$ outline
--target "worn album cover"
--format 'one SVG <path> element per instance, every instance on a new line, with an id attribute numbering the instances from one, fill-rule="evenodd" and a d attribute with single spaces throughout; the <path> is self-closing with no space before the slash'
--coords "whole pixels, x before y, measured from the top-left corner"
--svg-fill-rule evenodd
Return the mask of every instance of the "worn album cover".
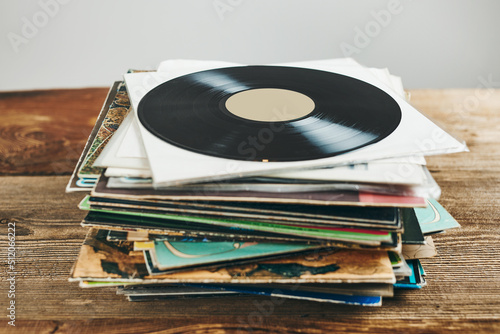
<path id="1" fill-rule="evenodd" d="M 179 224 L 179 221 L 174 221 L 145 217 L 138 217 L 98 212 L 89 212 L 80 225 L 87 227 L 93 227 L 118 231 L 145 231 L 150 235 L 158 234 L 167 235 L 169 240 L 179 240 L 174 238 L 178 237 L 183 238 L 208 238 L 211 240 L 225 240 L 229 239 L 234 240 L 271 240 L 275 242 L 285 242 L 289 241 L 317 243 L 323 243 L 331 245 L 332 241 L 326 241 L 315 238 L 308 238 L 301 236 L 291 236 L 248 229 L 204 224 L 185 221 Z"/>
<path id="2" fill-rule="evenodd" d="M 195 223 L 188 220 L 182 222 L 170 220 L 146 217 L 123 215 L 117 215 L 110 213 L 91 211 L 84 219 L 81 224 L 83 226 L 119 231 L 145 231 L 149 234 L 160 234 L 167 237 L 160 237 L 171 240 L 181 240 L 185 238 L 209 239 L 214 241 L 219 240 L 232 240 L 245 241 L 243 240 L 282 242 L 300 242 L 341 248 L 393 250 L 399 250 L 401 245 L 400 233 L 391 233 L 392 240 L 385 242 L 379 242 L 376 246 L 358 242 L 357 240 L 348 241 L 334 240 L 317 237 L 306 236 L 300 233 L 292 234 L 286 234 L 262 231 L 254 229 L 231 226 L 212 225 L 201 223 Z"/>
<path id="3" fill-rule="evenodd" d="M 191 216 L 151 213 L 145 210 L 127 211 L 114 210 L 107 208 L 90 208 L 90 212 L 102 214 L 115 214 L 120 222 L 120 216 L 139 221 L 151 218 L 159 220 L 160 223 L 164 221 L 170 222 L 175 225 L 177 220 L 177 228 L 183 228 L 185 223 L 197 223 L 221 226 L 229 228 L 240 228 L 270 233 L 321 239 L 326 240 L 354 242 L 367 245 L 375 246 L 379 245 L 383 242 L 390 243 L 393 239 L 393 232 L 387 231 L 352 228 L 321 226 L 305 224 L 301 225 L 293 224 L 281 224 L 269 222 L 241 220 L 228 218 L 223 219 L 214 217 Z M 80 206 L 85 209 L 85 202 Z"/>
<path id="4" fill-rule="evenodd" d="M 208 202 L 196 201 L 138 200 L 118 198 L 88 197 L 85 201 L 86 208 L 97 207 L 123 210 L 123 211 L 140 209 L 158 213 L 182 213 L 194 215 L 211 215 L 237 217 L 249 219 L 285 221 L 291 223 L 297 220 L 300 224 L 313 223 L 333 225 L 344 225 L 343 221 L 350 226 L 358 226 L 373 227 L 391 230 L 398 230 L 401 226 L 399 222 L 399 209 L 391 207 L 363 207 L 341 206 L 325 206 L 275 203 L 233 202 L 222 202 L 212 201 Z"/>
<path id="5" fill-rule="evenodd" d="M 425 278 L 425 273 L 421 264 L 418 259 L 411 259 L 413 260 L 408 260 L 408 264 L 411 271 L 411 273 L 409 276 L 397 281 L 394 285 L 394 288 L 399 289 L 419 289 L 427 285 Z"/>
<path id="6" fill-rule="evenodd" d="M 412 259 L 418 259 L 429 258 L 433 257 L 437 255 L 437 251 L 431 236 L 425 236 L 425 244 L 404 244 L 402 247 L 402 253 L 405 258 L 409 260 Z"/>
<path id="7" fill-rule="evenodd" d="M 425 244 L 424 236 L 422 232 L 417 218 L 413 209 L 405 208 L 401 209 L 403 225 L 404 227 L 404 231 L 402 234 L 402 244 L 417 244 L 421 245 Z"/>
<path id="8" fill-rule="evenodd" d="M 348 294 L 338 293 L 326 290 L 322 291 L 315 291 L 298 289 L 294 287 L 268 286 L 270 285 L 252 286 L 239 284 L 221 285 L 197 284 L 186 284 L 186 285 L 174 287 L 170 286 L 166 287 L 148 290 L 147 288 L 142 290 L 127 289 L 127 287 L 119 289 L 119 294 L 123 294 L 127 296 L 130 301 L 138 301 L 168 299 L 181 295 L 181 291 L 186 291 L 186 296 L 202 297 L 203 295 L 207 295 L 211 297 L 218 296 L 225 296 L 229 293 L 240 293 L 243 295 L 249 295 L 270 296 L 274 298 L 296 299 L 300 300 L 322 302 L 368 306 L 380 306 L 382 301 L 382 297 L 373 295 Z"/>
<path id="9" fill-rule="evenodd" d="M 102 150 L 119 126 L 129 111 L 130 104 L 124 83 L 120 83 L 117 89 L 117 92 L 107 112 L 93 141 L 89 150 L 86 155 L 82 165 L 78 171 L 78 177 L 91 177 L 98 178 L 104 169 L 93 166 L 95 160 L 99 155 Z"/>
<path id="10" fill-rule="evenodd" d="M 154 252 L 151 254 L 155 257 L 157 269 L 164 271 L 175 269 L 194 267 L 199 267 L 230 262 L 236 263 L 240 261 L 267 258 L 284 254 L 301 252 L 313 249 L 313 245 L 288 244 L 284 243 L 243 242 L 221 241 L 166 241 L 154 241 Z"/>
<path id="11" fill-rule="evenodd" d="M 302 283 L 298 284 L 275 284 L 271 285 L 265 284 L 239 284 L 238 286 L 243 286 L 250 287 L 256 290 L 266 287 L 270 287 L 279 290 L 283 289 L 290 290 L 308 291 L 313 292 L 352 295 L 393 297 L 393 284 L 381 283 L 351 283 L 327 284 L 329 283 L 317 284 Z M 219 288 L 222 291 L 228 291 L 232 288 L 238 288 L 231 284 L 204 284 L 188 283 L 186 284 L 162 284 L 156 285 L 152 284 L 134 285 L 128 285 L 120 286 L 117 290 L 117 294 L 133 295 L 152 294 L 173 294 L 184 289 L 188 294 L 190 290 L 199 291 L 203 289 L 196 286 L 203 286 L 213 291 Z M 98 282 L 87 282 L 90 283 L 100 283 Z"/>
<path id="12" fill-rule="evenodd" d="M 129 199 L 134 199 L 188 201 L 242 201 L 258 203 L 282 203 L 299 204 L 322 205 L 341 205 L 364 206 L 393 207 L 422 207 L 426 205 L 425 199 L 421 197 L 385 195 L 354 191 L 293 192 L 253 192 L 249 191 L 233 192 L 227 192 L 217 191 L 211 192 L 205 191 L 201 192 L 195 191 L 172 191 L 164 189 L 160 190 L 144 189 L 131 189 L 109 188 L 107 186 L 108 178 L 102 175 L 92 192 L 92 196 L 97 197 L 109 197 L 107 198 L 119 197 Z"/>
<path id="13" fill-rule="evenodd" d="M 390 261 L 386 251 L 380 251 L 336 250 L 320 251 L 309 254 L 264 261 L 240 266 L 224 266 L 207 270 L 195 270 L 152 277 L 148 275 L 143 253 L 133 251 L 133 244 L 129 242 L 110 242 L 106 240 L 107 231 L 91 229 L 83 244 L 77 261 L 71 275 L 71 280 L 120 281 L 154 283 L 307 283 L 394 283 L 395 279 Z"/>
<path id="14" fill-rule="evenodd" d="M 106 213 L 120 215 L 120 214 L 139 218 L 145 217 L 175 221 L 186 221 L 202 223 L 225 225 L 225 223 L 235 222 L 231 226 L 236 228 L 238 223 L 244 224 L 261 223 L 267 223 L 262 226 L 275 226 L 287 228 L 313 229 L 332 232 L 352 232 L 359 236 L 363 234 L 372 235 L 377 234 L 379 239 L 383 233 L 387 236 L 387 232 L 398 232 L 402 231 L 402 225 L 400 217 L 399 210 L 393 210 L 392 215 L 393 220 L 384 222 L 380 219 L 377 223 L 370 218 L 367 222 L 360 219 L 350 221 L 351 217 L 345 217 L 346 221 L 333 218 L 330 220 L 293 217 L 285 213 L 284 216 L 269 214 L 265 215 L 252 214 L 246 213 L 242 215 L 235 214 L 233 210 L 220 212 L 211 210 L 207 212 L 199 209 L 193 210 L 182 204 L 178 206 L 174 204 L 168 204 L 173 208 L 172 212 L 160 210 L 150 209 L 141 205 L 133 208 L 129 206 L 124 207 L 120 205 L 116 206 L 109 206 L 105 203 L 94 204 L 87 197 L 81 202 L 79 207 L 83 210 L 88 210 L 92 212 Z M 375 214 L 377 213 L 367 209 L 368 214 Z M 390 212 L 394 208 L 388 208 Z M 313 211 L 315 207 L 309 209 Z M 366 208 L 360 208 L 361 211 Z M 415 218 L 415 224 L 418 224 Z M 248 228 L 256 229 L 250 226 Z M 318 208 L 320 212 L 322 208 Z"/>
<path id="15" fill-rule="evenodd" d="M 432 199 L 427 199 L 427 208 L 415 208 L 415 213 L 419 221 L 420 226 L 423 233 L 430 233 L 444 230 L 459 227 L 461 226 L 458 223 L 436 200 Z"/>
<path id="16" fill-rule="evenodd" d="M 406 196 L 427 197 L 430 192 L 430 182 L 425 181 L 420 185 L 398 185 L 379 183 L 367 183 L 359 180 L 351 181 L 329 181 L 328 179 L 320 180 L 319 177 L 322 171 L 318 168 L 318 180 L 310 180 L 286 178 L 268 177 L 257 177 L 237 178 L 216 182 L 195 183 L 178 186 L 164 187 L 169 190 L 194 191 L 200 192 L 207 191 L 229 191 L 233 192 L 240 191 L 267 192 L 306 192 L 329 191 L 358 191 L 389 195 Z M 107 170 L 104 175 L 110 177 L 106 186 L 110 188 L 135 189 L 154 189 L 151 178 L 127 177 L 119 177 L 111 176 Z M 327 172 L 332 172 L 343 167 L 336 167 L 334 168 L 329 168 Z M 312 171 L 299 171 L 298 174 Z M 418 166 L 419 170 L 427 167 Z"/>
<path id="17" fill-rule="evenodd" d="M 92 176 L 91 178 L 81 177 L 79 179 L 79 172 L 83 165 L 87 164 L 87 157 L 90 153 L 93 147 L 93 143 L 100 130 L 102 123 L 107 116 L 109 110 L 118 92 L 119 88 L 124 86 L 123 82 L 116 81 L 111 87 L 106 98 L 92 131 L 88 139 L 77 164 L 73 172 L 69 182 L 66 188 L 66 192 L 81 191 L 88 191 L 96 184 L 95 175 L 86 175 L 88 176 Z"/>

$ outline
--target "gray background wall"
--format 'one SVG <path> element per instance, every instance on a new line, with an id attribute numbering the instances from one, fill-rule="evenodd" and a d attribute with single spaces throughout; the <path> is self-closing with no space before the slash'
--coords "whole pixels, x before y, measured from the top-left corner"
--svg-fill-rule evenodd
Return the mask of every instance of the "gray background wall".
<path id="1" fill-rule="evenodd" d="M 406 88 L 433 88 L 478 87 L 485 78 L 500 88 L 500 1 L 494 0 L 469 1 L 463 0 L 380 0 L 374 1 L 278 0 L 64 0 L 1 0 L 0 9 L 0 91 L 68 87 L 108 86 L 129 68 L 154 69 L 160 61 L 171 58 L 214 59 L 252 64 L 341 57 L 350 55 L 366 66 L 389 68 L 391 72 L 402 77 Z"/>

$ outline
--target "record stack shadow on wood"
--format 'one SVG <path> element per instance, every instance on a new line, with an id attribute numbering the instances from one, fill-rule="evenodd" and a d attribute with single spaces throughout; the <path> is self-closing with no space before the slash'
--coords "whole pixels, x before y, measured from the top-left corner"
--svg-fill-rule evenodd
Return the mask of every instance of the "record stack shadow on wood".
<path id="1" fill-rule="evenodd" d="M 273 65 L 251 66 L 215 61 L 169 60 L 161 63 L 157 71 L 130 71 L 112 86 L 66 191 L 89 191 L 79 206 L 87 215 L 81 225 L 90 228 L 70 277 L 84 288 L 117 286 L 117 292 L 134 301 L 186 298 L 231 297 L 250 294 L 315 301 L 372 306 L 382 305 L 382 297 L 392 297 L 397 289 L 415 289 L 425 286 L 425 273 L 419 261 L 437 254 L 430 234 L 460 226 L 437 201 L 441 191 L 425 166 L 425 155 L 467 151 L 466 147 L 408 104 L 400 79 L 385 70 L 363 67 L 350 58 Z"/>

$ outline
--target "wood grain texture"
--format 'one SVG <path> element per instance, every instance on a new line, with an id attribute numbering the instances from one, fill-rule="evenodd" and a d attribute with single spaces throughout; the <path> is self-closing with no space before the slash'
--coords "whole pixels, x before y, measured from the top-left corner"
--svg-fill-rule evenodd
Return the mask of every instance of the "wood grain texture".
<path id="1" fill-rule="evenodd" d="M 36 174 L 40 175 L 67 174 L 71 173 L 77 161 L 94 124 L 108 91 L 108 88 L 90 88 L 86 89 L 35 91 L 0 93 L 0 175 Z"/>
<path id="2" fill-rule="evenodd" d="M 427 273 L 428 286 L 418 291 L 398 291 L 394 299 L 384 299 L 382 308 L 368 308 L 289 300 L 274 305 L 270 298 L 257 296 L 131 303 L 114 293 L 114 289 L 81 289 L 74 283 L 68 283 L 67 278 L 86 231 L 78 224 L 84 214 L 75 207 L 83 194 L 64 194 L 64 188 L 69 176 L 0 176 L 0 263 L 6 264 L 6 238 L 8 222 L 16 222 L 18 264 L 16 269 L 19 273 L 16 289 L 16 329 L 7 328 L 6 320 L 0 324 L 0 332 L 47 333 L 267 333 L 322 333 L 345 332 L 376 333 L 500 333 L 500 267 L 498 259 L 500 252 L 500 144 L 500 90 L 493 91 L 485 98 L 487 91 L 481 91 L 482 99 L 477 98 L 475 90 L 412 91 L 412 103 L 421 110 L 467 142 L 471 152 L 432 157 L 428 159 L 430 169 L 444 192 L 440 201 L 463 227 L 434 237 L 439 256 L 421 261 Z M 9 159 L 11 166 L 23 166 L 14 173 L 38 174 L 52 173 L 35 154 L 21 164 Z M 0 152 L 16 152 L 12 139 L 3 135 Z M 2 277 L 0 296 L 0 311 L 7 303 L 6 284 Z M 60 101 L 60 110 L 65 110 L 64 103 L 71 103 L 81 91 L 74 90 L 75 96 Z M 84 144 L 87 134 L 69 140 Z M 104 100 L 106 90 L 96 90 L 94 94 Z M 44 138 L 57 138 L 48 132 Z M 12 117 L 12 123 L 23 122 Z M 98 105 L 92 117 L 97 117 Z"/>

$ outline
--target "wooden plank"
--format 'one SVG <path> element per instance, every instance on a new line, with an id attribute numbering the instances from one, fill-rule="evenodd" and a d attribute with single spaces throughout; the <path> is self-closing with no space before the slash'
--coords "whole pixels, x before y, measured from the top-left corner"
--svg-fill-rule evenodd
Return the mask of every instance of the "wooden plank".
<path id="1" fill-rule="evenodd" d="M 42 175 L 61 174 L 69 174 L 73 170 L 97 117 L 107 93 L 108 88 L 89 88 L 85 89 L 48 90 L 4 93 L 0 93 L 0 174 L 7 175 L 34 174 Z"/>
<path id="2" fill-rule="evenodd" d="M 433 333 L 461 332 L 488 333 L 500 332 L 500 267 L 498 261 L 500 250 L 500 145 L 497 138 L 500 128 L 500 90 L 495 90 L 488 98 L 478 99 L 475 90 L 412 91 L 412 103 L 427 114 L 443 123 L 455 134 L 467 141 L 471 152 L 429 158 L 429 167 L 443 191 L 441 202 L 463 226 L 433 237 L 439 253 L 437 257 L 422 261 L 428 276 L 428 286 L 418 291 L 398 291 L 394 299 L 385 299 L 381 308 L 366 308 L 289 300 L 274 305 L 268 297 L 223 298 L 132 303 L 115 294 L 114 289 L 81 289 L 74 283 L 67 283 L 67 277 L 87 230 L 78 225 L 84 214 L 75 207 L 83 195 L 63 193 L 68 176 L 0 176 L 0 262 L 6 262 L 6 223 L 16 221 L 19 278 L 16 285 L 17 329 L 24 333 L 54 332 L 59 333 L 89 332 L 130 333 L 208 333 L 231 332 L 268 333 L 320 333 L 341 331 L 375 333 L 397 332 L 412 333 Z M 41 156 L 32 155 L 32 161 L 20 153 L 18 164 L 9 160 L 9 166 L 15 166 L 8 173 L 53 173 Z M 17 152 L 11 139 L 15 131 L 10 131 L 0 144 L 0 152 Z M 7 303 L 5 285 L 0 292 L 0 306 Z M 57 139 L 48 127 L 43 129 L 46 138 Z M 21 124 L 3 107 L 0 117 L 9 113 L 13 124 Z M 87 135 L 68 139 L 83 144 Z M 106 89 L 91 94 L 106 96 Z"/>
<path id="3" fill-rule="evenodd" d="M 87 333 L 107 333 L 134 334 L 141 333 L 176 334 L 243 333 L 263 334 L 276 333 L 294 334 L 299 333 L 313 334 L 330 333 L 364 333 L 375 334 L 398 333 L 450 333 L 455 334 L 461 330 L 466 333 L 494 333 L 496 323 L 474 322 L 439 321 L 431 320 L 420 321 L 404 320 L 390 320 L 377 322 L 360 320 L 352 322 L 342 319 L 334 322 L 318 321 L 313 321 L 307 318 L 285 318 L 280 321 L 270 318 L 264 319 L 261 325 L 252 327 L 241 323 L 235 323 L 232 317 L 210 317 L 196 318 L 196 323 L 193 323 L 193 318 L 188 316 L 184 318 L 174 319 L 166 321 L 162 319 L 92 319 L 85 321 L 80 320 L 60 321 L 20 321 L 11 332 L 34 333 L 56 333 L 60 334 Z"/>
<path id="4" fill-rule="evenodd" d="M 19 319 L 53 320 L 56 313 L 59 321 L 92 318 L 131 318 L 135 317 L 177 319 L 186 314 L 201 317 L 232 315 L 234 321 L 260 311 L 260 307 L 272 305 L 269 298 L 261 297 L 206 299 L 201 302 L 187 300 L 135 303 L 126 302 L 122 296 L 116 296 L 113 289 L 81 289 L 75 284 L 66 281 L 71 267 L 77 255 L 86 230 L 78 225 L 83 215 L 76 207 L 83 194 L 64 194 L 64 186 L 68 178 L 63 176 L 43 177 L 18 177 L 0 177 L 0 187 L 4 190 L 0 198 L 2 204 L 1 215 L 2 229 L 0 249 L 4 249 L 7 222 L 14 221 L 16 225 L 19 262 L 16 269 L 22 275 L 17 284 L 18 295 L 16 300 Z M 402 319 L 420 321 L 447 319 L 478 321 L 497 318 L 500 313 L 500 286 L 497 256 L 500 252 L 498 217 L 495 216 L 498 206 L 486 206 L 482 209 L 480 222 L 472 204 L 460 199 L 455 205 L 449 205 L 454 214 L 461 217 L 463 228 L 434 236 L 439 253 L 438 257 L 422 261 L 428 275 L 429 286 L 419 291 L 399 291 L 394 299 L 385 299 L 383 308 L 362 308 L 329 304 L 288 300 L 279 305 L 275 305 L 271 315 L 266 316 L 278 321 L 288 317 L 314 319 L 318 321 L 326 319 L 377 320 Z M 475 179 L 460 177 L 458 182 L 451 183 L 447 186 L 461 188 L 475 184 Z M 485 183 L 477 191 L 484 194 L 489 184 Z M 1 252 L 0 261 L 6 261 L 6 252 Z"/>

